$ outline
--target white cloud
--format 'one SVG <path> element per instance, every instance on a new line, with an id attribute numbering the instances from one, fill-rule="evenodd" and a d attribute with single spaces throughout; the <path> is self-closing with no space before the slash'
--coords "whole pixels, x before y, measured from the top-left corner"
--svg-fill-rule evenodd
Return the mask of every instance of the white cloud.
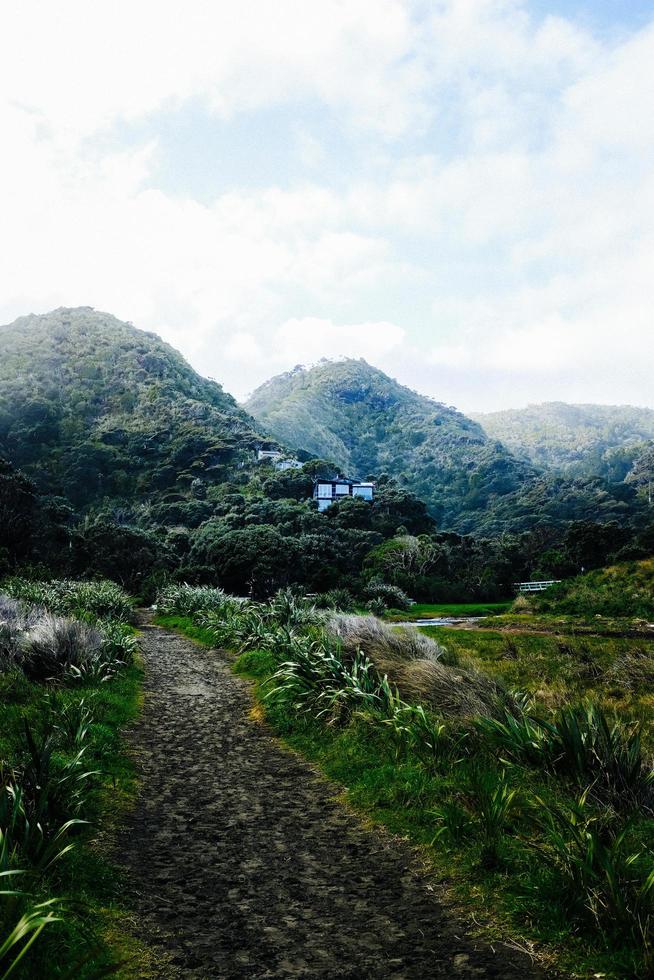
<path id="1" fill-rule="evenodd" d="M 244 392 L 274 370 L 326 356 L 363 356 L 399 373 L 404 381 L 466 405 L 484 398 L 508 405 L 529 388 L 531 399 L 596 392 L 605 400 L 651 401 L 654 229 L 654 27 L 600 41 L 568 18 L 532 16 L 527 0 L 444 0 L 425 6 L 417 0 L 327 0 L 323 3 L 192 0 L 182 8 L 170 0 L 47 3 L 27 0 L 4 10 L 0 54 L 0 127 L 6 149 L 0 157 L 0 318 L 62 305 L 93 304 L 162 334 L 233 391 Z M 271 167 L 268 185 L 206 194 L 164 192 L 156 177 L 163 146 L 158 122 L 193 104 L 222 119 L 282 107 L 305 178 L 288 183 Z M 306 128 L 299 108 L 310 104 L 324 127 Z M 353 149 L 341 159 L 330 145 L 330 132 Z M 329 182 L 322 172 L 329 162 L 339 179 Z M 265 140 L 253 152 L 266 156 Z"/>
<path id="2" fill-rule="evenodd" d="M 290 319 L 275 331 L 272 345 L 273 357 L 280 363 L 305 363 L 315 361 L 322 357 L 361 357 L 374 362 L 402 346 L 406 337 L 406 331 L 398 325 L 388 322 L 365 322 L 350 324 L 337 324 L 328 319 L 312 317 Z"/>

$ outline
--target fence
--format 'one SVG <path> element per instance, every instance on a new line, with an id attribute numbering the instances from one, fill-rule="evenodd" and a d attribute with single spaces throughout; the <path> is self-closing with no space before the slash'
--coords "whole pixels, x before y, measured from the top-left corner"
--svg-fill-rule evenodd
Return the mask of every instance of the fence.
<path id="1" fill-rule="evenodd" d="M 562 580 L 548 580 L 546 581 L 518 582 L 514 584 L 518 592 L 523 593 L 536 592 L 540 592 L 561 581 Z"/>

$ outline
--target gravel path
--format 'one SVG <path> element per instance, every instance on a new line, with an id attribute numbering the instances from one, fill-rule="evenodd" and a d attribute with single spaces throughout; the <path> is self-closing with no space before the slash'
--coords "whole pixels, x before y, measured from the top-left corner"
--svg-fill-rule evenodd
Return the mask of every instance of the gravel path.
<path id="1" fill-rule="evenodd" d="M 495 978 L 529 980 L 546 976 L 524 956 L 507 948 L 477 947 L 440 905 L 428 879 L 418 873 L 410 848 L 366 827 L 333 800 L 337 788 L 278 743 L 262 725 L 250 719 L 250 685 L 233 675 L 221 656 L 171 632 L 145 624 L 141 643 L 146 670 L 144 714 L 131 736 L 142 779 L 141 797 L 118 842 L 121 863 L 127 867 L 142 938 L 162 952 L 161 978 L 351 978 Z"/>

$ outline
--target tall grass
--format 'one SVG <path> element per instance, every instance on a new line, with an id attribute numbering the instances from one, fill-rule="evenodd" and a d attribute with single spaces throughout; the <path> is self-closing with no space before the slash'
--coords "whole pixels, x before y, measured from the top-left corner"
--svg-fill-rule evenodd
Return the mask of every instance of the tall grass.
<path id="1" fill-rule="evenodd" d="M 448 717 L 470 717 L 480 714 L 495 715 L 511 709 L 513 702 L 512 696 L 488 675 L 471 667 L 458 667 L 447 663 L 448 653 L 440 644 L 426 636 L 414 627 L 393 627 L 372 616 L 334 615 L 327 620 L 326 630 L 337 638 L 345 654 L 353 656 L 357 650 L 363 651 L 381 675 L 385 675 L 406 702 L 423 705 L 431 710 Z"/>
<path id="2" fill-rule="evenodd" d="M 115 583 L 108 580 L 90 581 L 81 581 L 66 579 L 47 581 L 34 581 L 17 577 L 4 580 L 0 589 L 4 594 L 29 605 L 44 608 L 58 616 L 72 616 L 77 618 L 106 619 L 129 621 L 133 614 L 132 602 L 126 592 Z M 0 606 L 0 618 L 4 617 Z"/>
<path id="3" fill-rule="evenodd" d="M 530 843 L 549 871 L 554 873 L 556 884 L 569 913 L 582 918 L 598 928 L 607 937 L 627 937 L 643 950 L 643 966 L 647 976 L 651 976 L 654 963 L 654 853 L 644 850 L 634 851 L 629 845 L 629 829 L 600 813 L 590 805 L 590 795 L 587 789 L 574 801 L 563 804 L 551 804 L 539 799 L 540 808 L 534 821 L 542 837 Z"/>
<path id="4" fill-rule="evenodd" d="M 530 765 L 562 776 L 584 787 L 591 785 L 591 795 L 619 809 L 641 808 L 654 813 L 654 772 L 642 749 L 642 725 L 635 723 L 626 725 L 617 721 L 609 721 L 604 711 L 594 703 L 563 707 L 551 722 L 524 714 L 516 716 L 507 715 L 502 719 L 484 717 L 476 720 L 475 728 L 499 754 L 514 763 Z"/>
<path id="5" fill-rule="evenodd" d="M 131 610 L 127 596 L 113 583 L 80 583 L 68 582 L 41 583 L 14 578 L 4 583 L 13 594 L 0 593 L 0 673 L 19 669 L 31 680 L 41 682 L 53 680 L 100 681 L 108 680 L 122 667 L 132 662 L 137 644 L 133 632 L 123 617 L 127 610 Z M 63 614 L 63 610 L 73 610 L 79 618 Z M 80 607 L 79 602 L 88 602 L 88 606 Z M 40 605 L 30 605 L 37 599 Z"/>

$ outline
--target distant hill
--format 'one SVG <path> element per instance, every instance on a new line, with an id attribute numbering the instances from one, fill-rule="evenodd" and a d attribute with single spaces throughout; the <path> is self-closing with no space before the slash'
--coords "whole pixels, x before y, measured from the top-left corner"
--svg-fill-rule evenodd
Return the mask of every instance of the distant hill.
<path id="1" fill-rule="evenodd" d="M 106 498 L 129 499 L 178 489 L 187 490 L 194 480 L 217 482 L 225 479 L 242 459 L 250 459 L 261 440 L 252 420 L 218 384 L 199 376 L 175 350 L 156 336 L 87 306 L 22 317 L 0 329 L 0 453 L 34 479 L 41 490 L 65 496 L 81 507 Z"/>
<path id="2" fill-rule="evenodd" d="M 337 362 L 323 362 L 310 369 L 299 368 L 273 378 L 255 391 L 245 406 L 262 428 L 286 443 L 335 461 L 347 475 L 391 474 L 428 503 L 430 509 L 441 525 L 452 526 L 462 511 L 485 509 L 491 497 L 512 492 L 532 470 L 486 436 L 481 426 L 455 410 L 404 387 L 363 360 L 349 359 Z"/>
<path id="3" fill-rule="evenodd" d="M 272 379 L 256 390 L 244 406 L 261 428 L 283 442 L 337 462 L 348 475 L 390 474 L 424 500 L 441 528 L 489 534 L 532 527 L 542 521 L 554 523 L 571 520 L 621 520 L 629 512 L 629 490 L 619 500 L 595 481 L 555 481 L 542 477 L 530 461 L 518 458 L 498 441 L 488 436 L 480 424 L 455 410 L 407 388 L 364 361 L 349 359 L 337 362 L 322 362 L 308 370 L 300 367 Z"/>
<path id="4" fill-rule="evenodd" d="M 490 438 L 500 440 L 515 454 L 541 467 L 581 475 L 598 475 L 618 483 L 624 479 L 649 440 L 654 440 L 654 410 L 627 406 L 586 405 L 551 402 L 531 405 L 524 409 L 510 410 L 474 416 Z"/>

